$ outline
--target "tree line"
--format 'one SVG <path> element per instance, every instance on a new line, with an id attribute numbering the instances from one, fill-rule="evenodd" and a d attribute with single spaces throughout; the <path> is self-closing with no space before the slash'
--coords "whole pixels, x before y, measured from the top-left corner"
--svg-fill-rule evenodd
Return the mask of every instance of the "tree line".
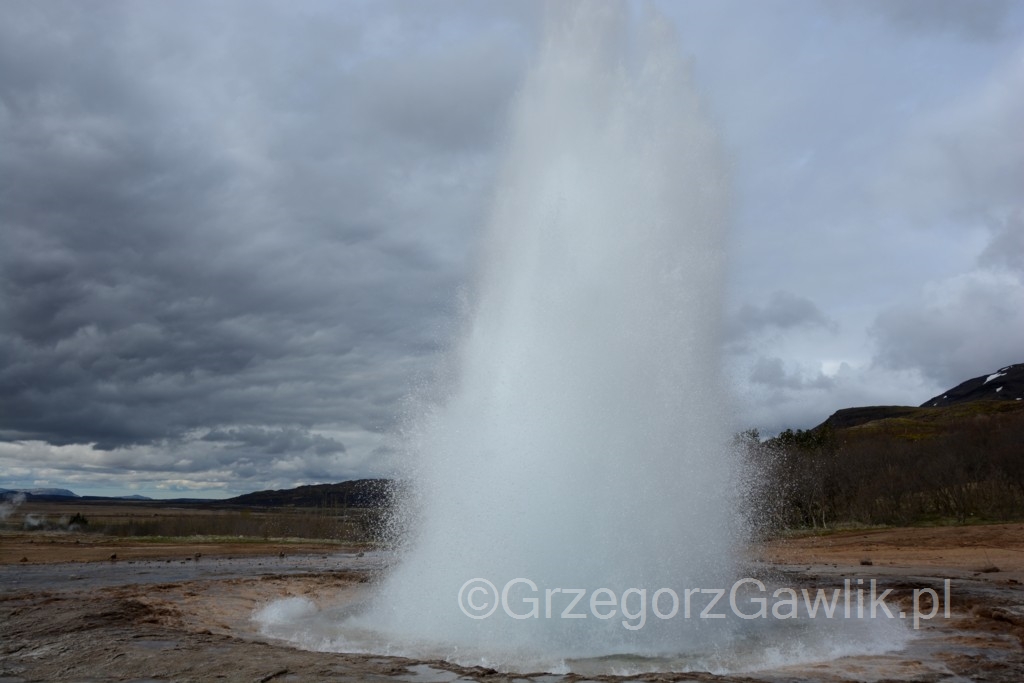
<path id="1" fill-rule="evenodd" d="M 743 461 L 745 511 L 757 530 L 767 531 L 795 528 L 826 528 L 847 524 L 892 525 L 947 521 L 961 522 L 1024 519 L 1024 410 L 979 412 L 949 424 L 908 420 L 885 420 L 875 424 L 843 429 L 822 426 L 811 430 L 787 430 L 770 439 L 762 439 L 755 429 L 736 435 L 736 449 Z"/>

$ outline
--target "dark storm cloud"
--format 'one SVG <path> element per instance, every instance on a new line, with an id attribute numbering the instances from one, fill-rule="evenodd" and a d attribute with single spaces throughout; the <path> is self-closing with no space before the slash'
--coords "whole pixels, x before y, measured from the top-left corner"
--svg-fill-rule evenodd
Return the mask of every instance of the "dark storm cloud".
<path id="1" fill-rule="evenodd" d="M 65 4 L 47 3 L 8 4 L 0 31 L 0 359 L 0 438 L 61 444 L 94 443 L 101 449 L 175 442 L 201 433 L 220 455 L 198 453 L 186 471 L 228 464 L 241 450 L 250 455 L 308 454 L 313 472 L 328 469 L 316 457 L 346 453 L 343 441 L 311 433 L 312 428 L 377 433 L 391 425 L 412 378 L 425 372 L 445 335 L 455 293 L 465 277 L 467 249 L 485 208 L 496 131 L 518 75 L 521 47 L 512 20 L 498 12 L 454 52 L 414 40 L 422 13 L 375 22 L 372 6 L 350 5 L 345 12 L 310 4 L 294 12 L 273 4 Z M 383 36 L 393 42 L 382 56 L 373 50 Z"/>

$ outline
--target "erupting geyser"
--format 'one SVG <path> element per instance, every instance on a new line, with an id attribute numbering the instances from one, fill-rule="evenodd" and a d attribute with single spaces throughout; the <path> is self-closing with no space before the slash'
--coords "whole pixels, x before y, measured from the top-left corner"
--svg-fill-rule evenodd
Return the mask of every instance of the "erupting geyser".
<path id="1" fill-rule="evenodd" d="M 719 355 L 725 230 L 729 215 L 727 173 L 716 135 L 695 94 L 671 27 L 655 16 L 635 27 L 626 6 L 601 3 L 551 3 L 542 49 L 519 92 L 478 278 L 452 362 L 451 381 L 422 406 L 407 435 L 410 490 L 398 517 L 408 536 L 397 564 L 359 614 L 329 628 L 309 622 L 287 637 L 313 648 L 427 656 L 516 670 L 562 670 L 601 657 L 606 669 L 759 667 L 778 656 L 777 635 L 792 646 L 786 658 L 821 658 L 840 652 L 831 646 L 811 648 L 791 629 L 772 630 L 734 619 L 698 619 L 705 597 L 688 618 L 661 619 L 653 614 L 654 593 L 663 588 L 726 588 L 737 578 L 732 555 L 738 524 Z M 523 620 L 497 606 L 489 618 L 473 619 L 459 605 L 460 590 L 472 579 L 485 579 L 499 591 L 516 579 L 506 598 Z M 573 589 L 586 590 L 573 618 L 563 617 Z M 484 608 L 500 597 L 482 590 L 463 597 Z M 589 601 L 603 587 L 601 611 L 616 616 L 597 619 Z M 624 621 L 625 611 L 636 614 L 644 600 L 647 616 Z M 663 614 L 673 610 L 666 593 L 659 606 Z"/>
<path id="2" fill-rule="evenodd" d="M 723 583 L 730 575 L 731 503 L 718 352 L 727 199 L 726 174 L 715 132 L 700 107 L 672 31 L 663 21 L 652 18 L 638 35 L 628 31 L 629 17 L 623 6 L 584 3 L 554 6 L 541 51 L 519 94 L 475 297 L 456 360 L 457 377 L 438 407 L 428 410 L 411 432 L 413 499 L 408 515 L 414 538 L 373 609 L 373 625 L 400 638 L 443 641 L 494 653 L 559 652 L 563 657 L 678 647 L 677 629 L 669 640 L 657 637 L 655 623 L 646 625 L 641 636 L 622 627 L 618 620 L 512 620 L 500 608 L 494 618 L 474 621 L 461 612 L 455 598 L 465 580 L 483 576 L 500 588 L 511 579 L 525 576 L 540 586 L 623 589 Z"/>

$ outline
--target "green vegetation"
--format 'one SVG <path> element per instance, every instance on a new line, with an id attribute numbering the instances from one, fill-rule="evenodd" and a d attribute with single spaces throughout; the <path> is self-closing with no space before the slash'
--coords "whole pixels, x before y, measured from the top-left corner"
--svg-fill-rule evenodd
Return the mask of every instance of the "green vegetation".
<path id="1" fill-rule="evenodd" d="M 372 510 L 320 508 L 299 508 L 256 511 L 251 510 L 164 514 L 154 511 L 150 517 L 135 515 L 111 519 L 99 530 L 106 535 L 140 537 L 192 537 L 247 538 L 255 540 L 283 539 L 287 538 L 347 542 L 366 542 L 373 539 L 373 529 L 379 514 Z"/>
<path id="2" fill-rule="evenodd" d="M 135 539 L 142 541 L 164 542 L 187 539 L 191 542 L 201 539 L 212 542 L 245 542 L 314 540 L 352 544 L 374 543 L 379 539 L 379 530 L 386 512 L 384 508 L 295 507 L 242 508 L 238 506 L 214 507 L 208 504 L 176 504 L 168 506 L 155 502 L 133 503 L 89 502 L 76 499 L 65 501 L 27 502 L 20 514 L 11 516 L 0 525 L 2 529 L 34 532 L 67 531 Z M 72 516 L 69 509 L 72 505 L 76 508 L 86 508 L 88 518 L 78 510 Z"/>
<path id="3" fill-rule="evenodd" d="M 375 508 L 388 506 L 396 493 L 394 481 L 382 479 L 362 479 L 330 484 L 307 485 L 285 490 L 269 490 L 250 493 L 223 501 L 225 504 L 263 507 L 330 508 Z"/>
<path id="4" fill-rule="evenodd" d="M 863 525 L 966 523 L 1024 518 L 1024 404 L 1014 401 L 978 401 L 941 407 L 854 409 L 838 413 L 813 430 L 788 430 L 771 439 L 761 440 L 755 430 L 737 436 L 737 445 L 758 476 L 748 484 L 751 518 L 765 520 L 765 527 L 775 530 Z"/>

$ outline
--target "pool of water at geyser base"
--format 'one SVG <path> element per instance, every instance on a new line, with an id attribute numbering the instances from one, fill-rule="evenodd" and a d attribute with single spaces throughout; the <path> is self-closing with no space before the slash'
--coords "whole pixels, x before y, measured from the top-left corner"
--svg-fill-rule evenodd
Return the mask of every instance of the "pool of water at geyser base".
<path id="1" fill-rule="evenodd" d="M 373 603 L 365 593 L 361 599 L 349 604 L 320 609 L 307 598 L 289 598 L 270 603 L 254 616 L 261 634 L 313 651 L 379 654 L 429 661 L 440 660 L 468 667 L 479 666 L 515 673 L 544 671 L 557 674 L 602 675 L 630 675 L 658 672 L 708 672 L 721 675 L 738 674 L 833 661 L 846 657 L 872 657 L 900 651 L 913 639 L 914 633 L 901 621 L 884 619 L 737 619 L 691 621 L 682 629 L 671 629 L 669 622 L 653 622 L 661 633 L 646 639 L 642 629 L 634 634 L 631 644 L 609 651 L 607 643 L 594 645 L 586 640 L 593 633 L 579 628 L 576 644 L 561 631 L 562 646 L 548 649 L 533 649 L 519 645 L 511 648 L 495 640 L 453 642 L 445 638 L 425 639 L 417 635 L 382 632 L 359 626 L 359 615 Z"/>

